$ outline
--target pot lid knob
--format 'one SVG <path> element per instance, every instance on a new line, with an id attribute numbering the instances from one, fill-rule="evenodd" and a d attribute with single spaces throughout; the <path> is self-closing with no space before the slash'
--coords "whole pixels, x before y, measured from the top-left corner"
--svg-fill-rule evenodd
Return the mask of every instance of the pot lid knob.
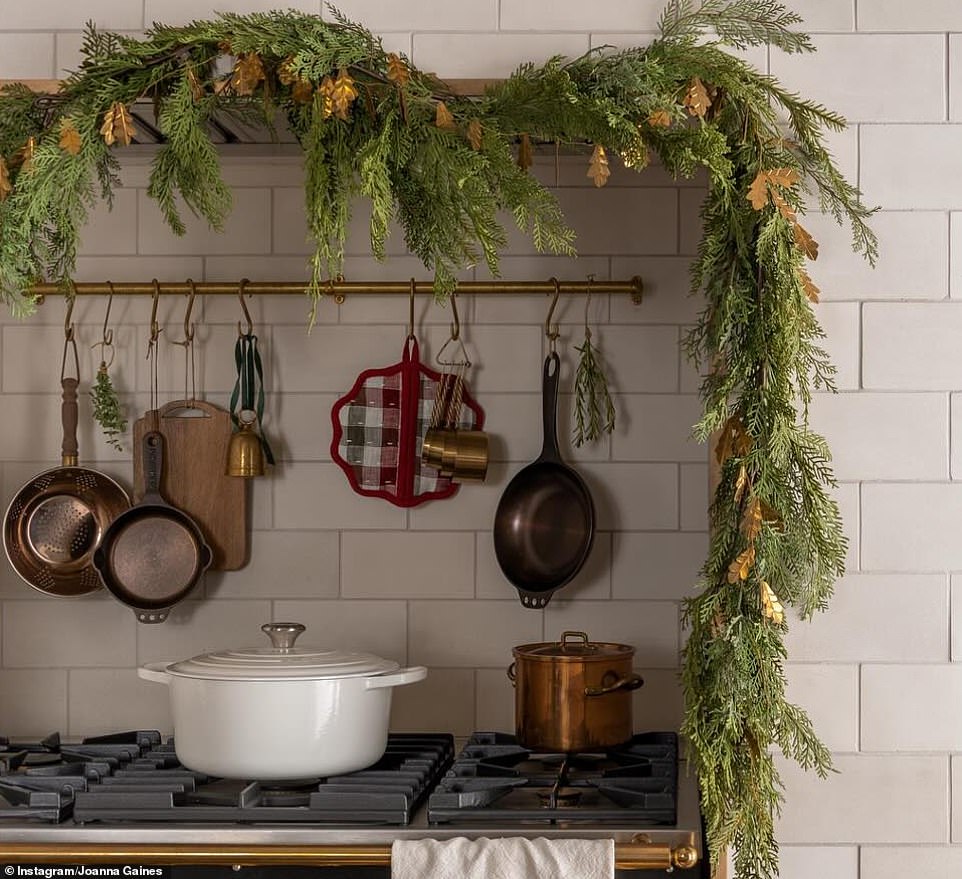
<path id="1" fill-rule="evenodd" d="M 292 649 L 296 640 L 306 628 L 303 624 L 287 622 L 275 622 L 265 624 L 261 626 L 262 631 L 266 633 L 270 639 L 274 649 L 282 652 L 286 652 Z"/>

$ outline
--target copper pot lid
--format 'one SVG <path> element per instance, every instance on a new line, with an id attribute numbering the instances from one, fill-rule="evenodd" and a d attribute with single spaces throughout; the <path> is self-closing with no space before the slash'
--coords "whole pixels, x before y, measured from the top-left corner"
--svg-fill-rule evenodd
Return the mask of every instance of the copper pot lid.
<path id="1" fill-rule="evenodd" d="M 219 680 L 294 680 L 298 679 L 321 680 L 376 675 L 397 670 L 399 663 L 371 654 L 313 648 L 294 648 L 294 642 L 306 627 L 298 623 L 267 623 L 260 628 L 271 638 L 272 646 L 234 649 L 207 653 L 169 665 L 166 670 L 174 676 Z"/>
<path id="2" fill-rule="evenodd" d="M 585 632 L 565 631 L 559 641 L 521 645 L 513 648 L 513 654 L 517 657 L 522 657 L 537 660 L 584 662 L 629 658 L 634 655 L 635 648 L 630 645 L 610 642 L 591 642 Z"/>

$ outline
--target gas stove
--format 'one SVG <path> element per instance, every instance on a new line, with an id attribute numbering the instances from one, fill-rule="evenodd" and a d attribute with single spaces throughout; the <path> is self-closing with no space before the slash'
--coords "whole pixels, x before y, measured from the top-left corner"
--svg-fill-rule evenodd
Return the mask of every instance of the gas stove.
<path id="1" fill-rule="evenodd" d="M 172 740 L 155 731 L 141 730 L 89 738 L 77 743 L 63 742 L 57 733 L 31 743 L 0 738 L 0 862 L 167 863 L 168 856 L 186 863 L 193 856 L 203 863 L 345 865 L 384 864 L 394 839 L 512 836 L 613 838 L 623 863 L 670 866 L 701 852 L 702 831 L 694 781 L 679 765 L 677 736 L 673 733 L 646 733 L 605 752 L 573 755 L 537 753 L 521 747 L 513 736 L 494 732 L 476 732 L 458 747 L 450 734 L 391 734 L 384 758 L 368 769 L 338 777 L 278 785 L 211 778 L 179 764 Z"/>
<path id="2" fill-rule="evenodd" d="M 428 800 L 428 821 L 441 823 L 497 819 L 504 823 L 594 823 L 623 820 L 628 813 L 638 824 L 671 825 L 677 823 L 678 741 L 675 733 L 649 733 L 636 735 L 626 743 L 604 751 L 573 754 L 538 753 L 521 747 L 514 736 L 497 733 L 474 733 L 461 750 L 449 772 L 438 783 Z"/>
<path id="3" fill-rule="evenodd" d="M 212 778 L 181 766 L 176 756 L 172 738 L 164 741 L 157 731 L 134 731 L 85 739 L 77 745 L 62 745 L 58 733 L 35 743 L 14 743 L 0 738 L 0 823 L 30 819 L 59 823 L 72 820 L 75 824 L 149 822 L 176 823 L 346 823 L 407 825 L 419 803 L 450 764 L 454 751 L 453 736 L 446 734 L 391 734 L 384 757 L 370 768 L 346 775 L 296 784 L 275 784 Z"/>

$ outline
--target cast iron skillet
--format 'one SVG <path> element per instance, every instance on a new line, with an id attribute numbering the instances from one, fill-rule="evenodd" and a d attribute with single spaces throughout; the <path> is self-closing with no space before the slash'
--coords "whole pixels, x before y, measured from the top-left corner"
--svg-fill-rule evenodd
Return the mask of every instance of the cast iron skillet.
<path id="1" fill-rule="evenodd" d="M 587 559 L 592 545 L 595 526 L 594 506 L 587 487 L 577 472 L 562 461 L 557 440 L 557 405 L 560 361 L 557 353 L 551 352 L 545 362 L 543 377 L 543 405 L 544 443 L 540 456 L 516 474 L 501 497 L 495 516 L 494 541 L 497 560 L 507 579 L 518 589 L 523 606 L 543 609 L 555 590 L 565 585 L 577 574 Z"/>
<path id="2" fill-rule="evenodd" d="M 163 464 L 163 435 L 151 430 L 143 438 L 143 462 L 145 493 L 142 501 L 117 517 L 106 531 L 93 559 L 105 586 L 118 600 L 132 608 L 141 623 L 159 623 L 166 619 L 171 607 L 189 594 L 211 562 L 212 554 L 199 527 L 189 515 L 164 501 L 159 488 Z"/>

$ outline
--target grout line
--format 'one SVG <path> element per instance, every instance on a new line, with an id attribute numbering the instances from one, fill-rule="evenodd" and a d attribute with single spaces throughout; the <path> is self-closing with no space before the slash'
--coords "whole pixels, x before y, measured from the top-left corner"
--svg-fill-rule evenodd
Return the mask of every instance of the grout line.
<path id="1" fill-rule="evenodd" d="M 951 34 L 947 33 L 943 36 L 945 41 L 944 50 L 944 121 L 950 121 L 951 113 L 951 66 L 950 35 Z"/>

